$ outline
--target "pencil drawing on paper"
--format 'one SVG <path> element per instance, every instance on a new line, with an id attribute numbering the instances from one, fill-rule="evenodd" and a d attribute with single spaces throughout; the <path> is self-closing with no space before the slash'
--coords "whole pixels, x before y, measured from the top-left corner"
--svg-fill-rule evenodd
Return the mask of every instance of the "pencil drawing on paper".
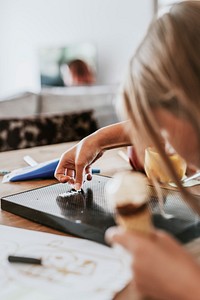
<path id="1" fill-rule="evenodd" d="M 4 293 L 10 297 L 9 299 L 15 299 L 14 295 L 26 292 L 35 290 L 52 295 L 56 294 L 59 290 L 60 295 L 64 295 L 66 291 L 74 294 L 81 293 L 97 293 L 104 291 L 108 281 L 111 283 L 107 289 L 115 291 L 118 285 L 121 280 L 118 274 L 127 278 L 127 271 L 125 267 L 126 263 L 117 256 L 113 254 L 112 249 L 86 240 L 55 235 L 14 228 L 8 228 L 5 226 L 0 226 L 0 234 L 1 238 L 0 251 L 0 299 Z M 42 264 L 38 265 L 19 263 L 11 263 L 7 260 L 9 255 L 13 255 L 25 257 L 41 258 Z M 26 286 L 26 291 L 23 290 Z"/>
<path id="2" fill-rule="evenodd" d="M 60 284 L 64 283 L 66 285 L 68 281 L 70 276 L 80 277 L 85 275 L 89 276 L 93 276 L 96 269 L 97 261 L 90 259 L 77 250 L 75 249 L 68 249 L 65 244 L 60 243 L 60 245 L 54 241 L 46 245 L 39 244 L 34 246 L 27 246 L 20 249 L 20 253 L 24 255 L 27 253 L 33 253 L 37 257 L 41 257 L 44 263 L 42 266 L 26 265 L 20 264 L 22 265 L 17 266 L 18 275 L 27 276 L 32 278 L 50 281 L 57 282 Z"/>

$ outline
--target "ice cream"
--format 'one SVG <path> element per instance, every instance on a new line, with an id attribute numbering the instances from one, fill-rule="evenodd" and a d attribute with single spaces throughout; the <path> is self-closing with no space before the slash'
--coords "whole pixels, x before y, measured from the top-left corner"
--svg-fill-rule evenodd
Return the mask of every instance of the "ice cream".
<path id="1" fill-rule="evenodd" d="M 146 176 L 140 173 L 134 172 L 122 172 L 117 174 L 107 183 L 106 188 L 106 193 L 109 203 L 114 209 L 116 213 L 116 222 L 124 227 L 124 228 L 134 230 L 140 231 L 148 233 L 152 230 L 151 216 L 148 207 L 148 182 Z"/>
<path id="2" fill-rule="evenodd" d="M 173 181 L 170 177 L 166 172 L 163 166 L 162 160 L 158 152 L 157 153 L 155 149 L 148 147 L 145 151 L 145 159 L 144 168 L 146 173 L 149 178 L 153 177 L 152 176 L 160 182 L 163 183 L 168 183 Z M 169 155 L 169 158 L 175 170 L 177 175 L 180 180 L 184 177 L 186 170 L 186 163 L 177 153 Z"/>

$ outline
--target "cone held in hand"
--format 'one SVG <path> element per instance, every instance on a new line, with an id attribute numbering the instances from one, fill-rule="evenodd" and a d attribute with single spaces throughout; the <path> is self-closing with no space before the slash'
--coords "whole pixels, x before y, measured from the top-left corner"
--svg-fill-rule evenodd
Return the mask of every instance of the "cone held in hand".
<path id="1" fill-rule="evenodd" d="M 147 233 L 151 233 L 153 226 L 151 220 L 151 214 L 148 208 L 148 182 L 146 176 L 140 173 L 134 172 L 122 172 L 115 175 L 107 185 L 106 190 L 107 197 L 110 204 L 114 209 L 116 218 L 116 223 L 122 226 L 128 230 L 135 230 Z"/>

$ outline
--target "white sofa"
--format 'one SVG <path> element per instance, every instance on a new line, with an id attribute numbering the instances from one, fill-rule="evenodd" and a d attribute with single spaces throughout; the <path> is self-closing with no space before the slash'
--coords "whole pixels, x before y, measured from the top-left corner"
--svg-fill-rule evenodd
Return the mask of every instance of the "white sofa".
<path id="1" fill-rule="evenodd" d="M 52 114 L 77 112 L 92 109 L 99 128 L 117 122 L 118 120 L 115 110 L 115 102 L 118 90 L 118 86 L 114 85 L 112 86 L 93 86 L 75 87 L 43 88 L 40 93 L 37 94 L 28 92 L 19 95 L 15 95 L 6 99 L 0 99 L 0 118 L 19 117 L 25 117 L 38 114 Z"/>

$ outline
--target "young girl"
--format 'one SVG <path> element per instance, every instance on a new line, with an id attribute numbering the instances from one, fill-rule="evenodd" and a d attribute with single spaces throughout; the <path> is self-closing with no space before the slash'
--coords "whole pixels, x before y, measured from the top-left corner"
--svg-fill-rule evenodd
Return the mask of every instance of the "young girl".
<path id="1" fill-rule="evenodd" d="M 141 163 L 143 159 L 143 150 L 149 145 L 153 145 L 161 156 L 166 170 L 174 180 L 186 201 L 200 214 L 200 207 L 195 197 L 182 187 L 171 164 L 164 150 L 162 140 L 166 139 L 172 146 L 186 161 L 190 167 L 200 169 L 200 25 L 200 1 L 184 1 L 171 7 L 168 13 L 154 21 L 147 34 L 131 61 L 123 91 L 123 103 L 125 115 L 128 121 L 124 123 L 120 123 L 100 130 L 84 140 L 63 155 L 56 171 L 55 176 L 62 182 L 68 181 L 76 184 L 78 189 L 81 185 L 84 172 L 91 178 L 90 171 L 91 164 L 102 155 L 104 149 L 120 145 L 134 144 Z M 134 275 L 133 283 L 142 295 L 152 297 L 156 299 L 200 299 L 200 267 L 194 259 L 171 237 L 167 234 L 156 230 L 148 237 L 138 233 L 124 231 L 120 228 L 112 228 L 107 231 L 106 238 L 111 243 L 119 243 L 129 250 L 134 258 L 132 267 Z"/>
<path id="2" fill-rule="evenodd" d="M 143 148 L 149 143 L 153 144 L 163 159 L 167 171 L 173 178 L 182 193 L 185 200 L 199 212 L 199 206 L 195 199 L 180 184 L 160 141 L 164 137 L 186 161 L 190 167 L 200 169 L 200 49 L 200 1 L 185 1 L 171 7 L 170 11 L 161 17 L 152 24 L 146 36 L 130 63 L 128 75 L 125 82 L 123 102 L 125 107 L 125 112 L 129 121 L 129 130 L 132 134 L 132 141 L 137 134 L 139 141 L 135 146 L 143 144 Z M 152 297 L 156 299 L 200 299 L 200 267 L 194 260 L 181 246 L 165 233 L 158 231 L 148 238 L 138 234 L 111 229 L 107 233 L 107 239 L 113 243 L 120 243 L 130 251 L 134 258 L 133 262 L 134 284 L 143 295 Z"/>

